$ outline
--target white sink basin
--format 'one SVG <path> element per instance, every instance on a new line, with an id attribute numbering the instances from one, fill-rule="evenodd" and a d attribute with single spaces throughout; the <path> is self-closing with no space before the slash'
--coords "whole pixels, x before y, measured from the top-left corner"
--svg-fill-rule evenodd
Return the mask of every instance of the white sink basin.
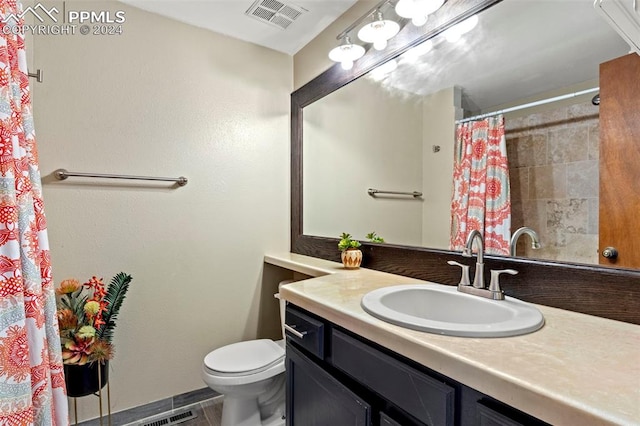
<path id="1" fill-rule="evenodd" d="M 426 332 L 453 336 L 472 337 L 505 337 L 531 333 L 541 328 L 544 324 L 544 319 L 540 311 L 530 304 L 507 296 L 504 300 L 494 300 L 459 292 L 456 287 L 436 284 L 417 284 L 413 285 L 401 285 L 382 288 L 366 293 L 361 302 L 362 308 L 372 316 L 399 326 Z"/>

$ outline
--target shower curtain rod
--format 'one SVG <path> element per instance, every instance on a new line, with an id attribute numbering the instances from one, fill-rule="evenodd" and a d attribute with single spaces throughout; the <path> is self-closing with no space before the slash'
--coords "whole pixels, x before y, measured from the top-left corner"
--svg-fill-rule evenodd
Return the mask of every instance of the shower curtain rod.
<path id="1" fill-rule="evenodd" d="M 542 105 L 559 101 L 576 97 L 587 94 L 593 93 L 599 91 L 599 86 L 594 88 L 588 89 L 554 97 L 537 101 L 516 106 L 492 112 L 478 115 L 460 120 L 456 120 L 456 124 L 479 120 L 489 117 L 505 113 L 511 112 L 536 106 Z"/>
<path id="2" fill-rule="evenodd" d="M 138 176 L 126 175 L 104 174 L 92 173 L 70 172 L 65 169 L 58 169 L 52 174 L 59 180 L 64 180 L 70 177 L 80 177 L 99 178 L 120 179 L 139 180 L 162 181 L 176 182 L 180 186 L 184 186 L 188 183 L 188 179 L 182 176 L 177 178 L 163 177 Z"/>

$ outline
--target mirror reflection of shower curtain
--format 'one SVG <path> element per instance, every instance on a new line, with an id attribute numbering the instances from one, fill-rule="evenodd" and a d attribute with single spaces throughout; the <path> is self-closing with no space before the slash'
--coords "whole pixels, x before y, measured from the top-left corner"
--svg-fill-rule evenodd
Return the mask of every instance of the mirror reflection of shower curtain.
<path id="1" fill-rule="evenodd" d="M 485 253 L 509 255 L 511 212 L 509 174 L 503 116 L 498 115 L 480 120 L 457 124 L 454 154 L 453 190 L 451 208 L 451 232 L 450 249 L 459 251 L 464 248 L 468 234 L 475 228 L 484 235 Z"/>

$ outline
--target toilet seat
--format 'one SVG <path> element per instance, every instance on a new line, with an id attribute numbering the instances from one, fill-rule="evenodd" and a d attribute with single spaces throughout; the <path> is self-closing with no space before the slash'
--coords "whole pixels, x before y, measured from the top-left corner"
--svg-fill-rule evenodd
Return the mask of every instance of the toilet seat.
<path id="1" fill-rule="evenodd" d="M 285 356 L 285 351 L 281 344 L 268 339 L 245 341 L 228 345 L 210 352 L 205 358 L 203 368 L 209 379 L 213 382 L 226 385 L 235 384 L 244 384 L 266 379 L 281 373 L 285 370 L 284 360 Z"/>

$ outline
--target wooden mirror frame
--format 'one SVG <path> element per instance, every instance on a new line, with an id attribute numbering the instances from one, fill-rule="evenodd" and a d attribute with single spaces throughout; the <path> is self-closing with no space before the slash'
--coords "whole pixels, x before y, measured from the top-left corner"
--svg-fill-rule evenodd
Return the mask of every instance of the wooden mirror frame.
<path id="1" fill-rule="evenodd" d="M 640 324 L 640 271 L 582 264 L 535 260 L 486 255 L 485 260 L 485 269 L 516 269 L 520 273 L 513 277 L 505 277 L 502 288 L 506 294 L 530 302 L 632 323 Z M 362 76 L 379 65 L 401 54 L 412 47 L 431 38 L 455 24 L 500 2 L 502 0 L 448 0 L 445 6 L 433 15 L 425 27 L 420 28 L 406 24 L 399 34 L 390 41 L 387 50 L 380 52 L 371 50 L 362 58 L 355 63 L 351 71 L 343 71 L 338 63 L 291 94 L 291 252 L 333 261 L 340 262 L 340 253 L 337 248 L 338 238 L 303 235 L 303 108 Z M 456 286 L 460 278 L 460 270 L 445 264 L 449 260 L 454 260 L 474 266 L 475 260 L 462 258 L 460 253 L 444 250 L 389 244 L 363 243 L 363 267 L 395 274 Z"/>

